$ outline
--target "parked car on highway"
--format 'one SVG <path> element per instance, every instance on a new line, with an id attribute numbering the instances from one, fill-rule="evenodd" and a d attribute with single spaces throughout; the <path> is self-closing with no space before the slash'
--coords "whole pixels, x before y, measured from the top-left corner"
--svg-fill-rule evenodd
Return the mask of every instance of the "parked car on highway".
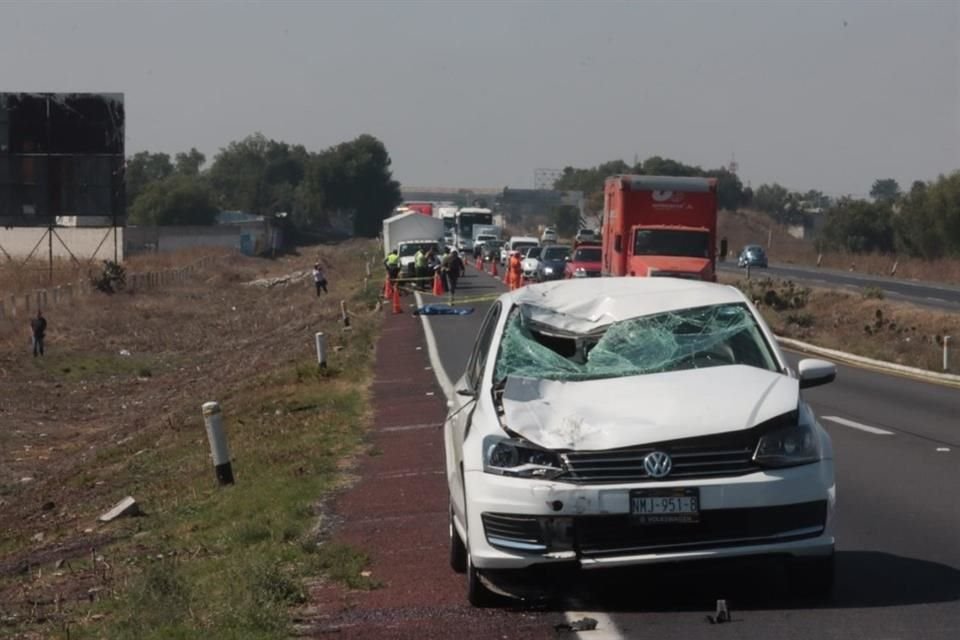
<path id="1" fill-rule="evenodd" d="M 706 282 L 661 277 L 578 279 L 530 285 L 503 295 L 492 306 L 482 324 L 464 374 L 456 384 L 443 434 L 449 495 L 450 566 L 467 574 L 468 601 L 478 606 L 495 602 L 490 586 L 502 590 L 506 570 L 522 570 L 547 565 L 599 568 L 755 556 L 786 560 L 793 592 L 828 594 L 833 582 L 835 482 L 831 439 L 818 422 L 800 390 L 831 382 L 836 374 L 833 363 L 805 358 L 793 370 L 777 346 L 776 338 L 748 299 L 736 288 Z"/>
<path id="2" fill-rule="evenodd" d="M 540 240 L 542 244 L 554 243 L 558 241 L 558 234 L 556 229 L 552 227 L 546 227 L 542 233 Z"/>
<path id="3" fill-rule="evenodd" d="M 759 245 L 747 245 L 742 250 L 738 258 L 738 267 L 743 268 L 749 266 L 756 266 L 766 268 L 768 264 L 767 256 L 763 248 Z"/>
<path id="4" fill-rule="evenodd" d="M 563 278 L 567 258 L 570 256 L 571 248 L 565 245 L 552 245 L 544 247 L 539 259 L 539 264 L 534 279 L 541 282 Z"/>
<path id="5" fill-rule="evenodd" d="M 602 249 L 600 246 L 588 245 L 582 245 L 575 248 L 572 255 L 565 265 L 564 278 L 600 277 L 601 273 L 601 267 Z"/>
<path id="6" fill-rule="evenodd" d="M 539 264 L 539 258 L 542 251 L 542 247 L 529 247 L 523 255 L 521 266 L 523 277 L 529 280 L 535 278 Z"/>

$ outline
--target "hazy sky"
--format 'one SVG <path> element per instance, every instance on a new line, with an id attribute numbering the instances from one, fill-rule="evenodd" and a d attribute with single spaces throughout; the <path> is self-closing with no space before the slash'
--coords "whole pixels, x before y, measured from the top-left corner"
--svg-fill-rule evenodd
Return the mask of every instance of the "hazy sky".
<path id="1" fill-rule="evenodd" d="M 392 155 L 396 177 L 407 185 L 530 187 L 536 167 L 590 166 L 605 160 L 657 154 L 708 167 L 726 164 L 735 153 L 742 178 L 754 185 L 775 180 L 797 189 L 820 188 L 830 193 L 865 193 L 875 177 L 896 177 L 903 185 L 960 168 L 960 2 L 631 2 L 326 2 L 14 3 L 0 0 L 0 91 L 113 91 L 126 93 L 128 153 L 143 150 L 174 152 L 196 146 L 211 158 L 219 148 L 254 131 L 317 150 L 366 132 L 380 137 Z"/>

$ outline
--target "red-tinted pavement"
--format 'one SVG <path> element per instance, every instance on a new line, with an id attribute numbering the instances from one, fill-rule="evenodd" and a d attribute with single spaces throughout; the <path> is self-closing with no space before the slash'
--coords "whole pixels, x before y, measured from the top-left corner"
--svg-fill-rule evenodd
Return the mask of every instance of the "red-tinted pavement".
<path id="1" fill-rule="evenodd" d="M 560 614 L 504 609 L 478 610 L 467 604 L 465 578 L 449 569 L 448 557 L 447 518 L 448 500 L 445 478 L 442 427 L 446 411 L 444 395 L 435 381 L 419 320 L 407 314 L 387 316 L 376 352 L 376 373 L 373 389 L 374 424 L 370 437 L 375 455 L 365 456 L 356 469 L 361 479 L 335 500 L 334 510 L 340 521 L 332 535 L 334 540 L 350 544 L 370 554 L 372 576 L 384 585 L 372 591 L 351 591 L 334 584 L 319 584 L 311 589 L 311 603 L 299 626 L 299 636 L 318 637 L 333 634 L 339 638 L 483 638 L 555 638 L 553 625 L 563 621 Z"/>

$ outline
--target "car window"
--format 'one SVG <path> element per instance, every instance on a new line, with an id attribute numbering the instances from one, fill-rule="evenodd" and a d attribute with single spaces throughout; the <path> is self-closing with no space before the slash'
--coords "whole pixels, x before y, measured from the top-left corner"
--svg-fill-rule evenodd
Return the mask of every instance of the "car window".
<path id="1" fill-rule="evenodd" d="M 542 255 L 544 260 L 564 260 L 570 253 L 570 248 L 557 246 L 558 247 L 549 247 L 545 249 Z"/>
<path id="2" fill-rule="evenodd" d="M 473 352 L 468 362 L 466 373 L 468 383 L 471 388 L 476 388 L 479 383 L 486 361 L 487 356 L 500 313 L 501 305 L 498 301 L 490 308 L 478 333 Z"/>
<path id="3" fill-rule="evenodd" d="M 554 331 L 545 331 L 525 319 L 520 311 L 511 315 L 504 330 L 496 366 L 495 380 L 501 381 L 510 376 L 557 380 L 583 380 L 653 374 L 687 369 L 734 365 L 745 365 L 772 371 L 780 370 L 777 361 L 752 313 L 745 304 L 721 304 L 679 310 L 627 319 L 612 324 L 599 335 L 561 335 Z"/>

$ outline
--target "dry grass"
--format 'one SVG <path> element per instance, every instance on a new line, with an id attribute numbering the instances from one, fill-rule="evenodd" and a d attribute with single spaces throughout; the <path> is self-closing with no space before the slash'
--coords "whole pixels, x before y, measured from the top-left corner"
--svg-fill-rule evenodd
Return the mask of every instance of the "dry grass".
<path id="1" fill-rule="evenodd" d="M 820 267 L 845 270 L 874 275 L 895 275 L 899 278 L 956 284 L 960 282 L 960 259 L 950 258 L 927 260 L 883 254 L 852 254 L 848 252 L 828 251 L 819 256 L 812 240 L 797 239 L 789 235 L 785 227 L 774 222 L 765 214 L 751 211 L 729 212 L 723 211 L 719 219 L 719 237 L 728 237 L 728 247 L 734 258 L 745 244 L 759 244 L 767 247 L 771 261 L 806 266 L 816 266 L 820 256 Z"/>
<path id="2" fill-rule="evenodd" d="M 942 371 L 942 336 L 953 336 L 955 348 L 960 346 L 960 316 L 947 312 L 940 312 L 904 303 L 869 297 L 870 292 L 858 294 L 826 289 L 802 287 L 787 282 L 768 279 L 753 279 L 749 282 L 726 277 L 725 281 L 736 284 L 754 300 L 767 322 L 778 335 L 793 338 L 821 346 L 880 360 L 935 371 Z M 950 372 L 960 372 L 960 349 L 952 348 L 950 354 Z M 778 310 L 778 300 L 799 297 L 802 303 Z"/>
<path id="3" fill-rule="evenodd" d="M 0 320 L 0 510 L 5 520 L 0 532 L 0 627 L 9 611 L 40 624 L 34 637 L 50 637 L 59 595 L 67 599 L 64 608 L 75 611 L 91 587 L 121 594 L 126 575 L 136 575 L 146 551 L 136 533 L 151 530 L 148 549 L 182 549 L 191 539 L 218 563 L 228 542 L 272 552 L 269 544 L 289 545 L 313 516 L 309 505 L 339 469 L 337 462 L 363 430 L 366 399 L 364 381 L 377 318 L 367 310 L 368 300 L 356 293 L 363 276 L 363 254 L 373 250 L 368 242 L 355 241 L 270 260 L 234 256 L 198 271 L 186 283 L 143 292 L 90 295 L 49 309 L 48 355 L 34 359 L 29 353 L 25 320 Z M 221 400 L 231 420 L 231 446 L 242 453 L 236 472 L 249 480 L 243 491 L 233 491 L 228 514 L 212 500 L 210 469 L 200 411 L 202 402 Z M 331 294 L 317 299 L 309 277 L 288 286 L 265 288 L 244 285 L 253 279 L 306 272 L 316 259 L 326 264 Z M 145 503 L 147 517 L 104 527 L 94 522 L 97 515 L 128 493 Z M 328 333 L 332 377 L 318 376 L 312 338 L 317 329 Z M 148 269 L 192 263 L 199 256 L 192 254 L 144 258 L 136 266 Z M 107 553 L 110 575 L 93 572 L 89 549 L 103 550 L 113 540 L 114 547 Z M 241 519 L 275 512 L 267 540 Z M 203 589 L 217 571 L 198 570 L 181 574 L 193 589 Z M 339 299 L 344 298 L 355 315 L 351 334 L 339 331 Z M 71 566 L 55 573 L 52 562 L 65 558 Z M 30 612 L 33 599 L 46 603 Z"/>

